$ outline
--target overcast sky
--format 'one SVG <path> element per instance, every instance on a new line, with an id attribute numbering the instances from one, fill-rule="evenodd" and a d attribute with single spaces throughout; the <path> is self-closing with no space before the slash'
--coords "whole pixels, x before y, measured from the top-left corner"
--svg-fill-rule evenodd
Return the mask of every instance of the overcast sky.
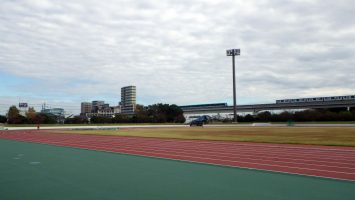
<path id="1" fill-rule="evenodd" d="M 154 0 L 69 0 L 0 0 L 0 113 L 4 113 L 10 104 L 17 104 L 20 100 L 36 106 L 45 101 L 52 106 L 67 108 L 67 112 L 78 113 L 81 101 L 103 100 L 115 105 L 120 99 L 120 88 L 129 85 L 137 85 L 137 102 L 146 105 L 159 102 L 182 105 L 189 104 L 223 102 L 232 103 L 232 66 L 231 57 L 227 57 L 225 50 L 231 48 L 241 48 L 241 56 L 237 58 L 237 104 L 268 103 L 277 99 L 320 96 L 350 95 L 355 93 L 355 0 L 299 0 L 295 1 L 281 0 Z"/>

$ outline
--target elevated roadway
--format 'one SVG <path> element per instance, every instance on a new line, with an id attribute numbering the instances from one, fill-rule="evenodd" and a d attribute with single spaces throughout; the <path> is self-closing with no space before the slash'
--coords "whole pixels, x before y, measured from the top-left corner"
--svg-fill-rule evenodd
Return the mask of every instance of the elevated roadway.
<path id="1" fill-rule="evenodd" d="M 278 104 L 274 103 L 270 104 L 263 104 L 241 105 L 237 105 L 237 112 L 251 112 L 256 113 L 261 111 L 276 110 L 288 110 L 305 109 L 328 108 L 342 108 L 342 107 L 350 109 L 351 107 L 355 107 L 355 100 L 344 100 L 342 101 L 332 101 L 314 102 L 292 103 L 282 103 Z M 224 113 L 233 113 L 233 106 L 198 106 L 196 107 L 182 108 L 185 114 L 191 114 Z"/>

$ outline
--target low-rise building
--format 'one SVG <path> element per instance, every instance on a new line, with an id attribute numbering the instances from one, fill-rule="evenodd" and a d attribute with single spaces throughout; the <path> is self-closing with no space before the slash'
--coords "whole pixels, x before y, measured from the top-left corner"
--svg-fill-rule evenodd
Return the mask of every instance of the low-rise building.
<path id="1" fill-rule="evenodd" d="M 103 101 L 92 101 L 91 103 L 89 102 L 82 102 L 81 105 L 81 114 L 79 115 L 89 118 L 96 116 L 97 117 L 113 117 L 117 114 L 121 112 L 121 105 L 110 107 L 111 106 Z"/>
<path id="2" fill-rule="evenodd" d="M 56 119 L 58 123 L 64 123 L 65 117 L 65 112 L 63 108 L 43 108 L 41 111 L 41 113 L 48 114 L 46 115 L 51 115 L 56 118 Z"/>

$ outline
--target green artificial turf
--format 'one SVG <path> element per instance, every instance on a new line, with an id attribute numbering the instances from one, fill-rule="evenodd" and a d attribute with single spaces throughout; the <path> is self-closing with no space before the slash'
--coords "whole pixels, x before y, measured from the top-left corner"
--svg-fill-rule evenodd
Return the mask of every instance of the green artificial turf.
<path id="1" fill-rule="evenodd" d="M 67 200 L 71 199 L 96 200 L 117 199 L 130 200 L 144 199 L 161 200 L 184 200 L 188 199 L 201 200 L 245 199 L 246 200 L 261 199 L 279 200 L 283 199 L 298 200 L 333 200 L 337 199 L 346 200 L 355 198 L 355 182 L 268 172 L 263 171 L 233 168 L 169 160 L 119 154 L 71 148 L 6 140 L 0 139 L 0 199 L 7 200 L 15 199 L 38 200 Z"/>

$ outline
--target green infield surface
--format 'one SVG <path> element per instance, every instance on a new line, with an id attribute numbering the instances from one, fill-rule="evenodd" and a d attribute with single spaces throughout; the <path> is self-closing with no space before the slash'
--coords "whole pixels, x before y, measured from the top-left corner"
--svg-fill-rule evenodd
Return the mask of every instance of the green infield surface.
<path id="1" fill-rule="evenodd" d="M 206 128 L 196 127 L 188 128 L 138 128 L 132 129 L 132 128 L 116 130 L 85 130 L 63 131 L 57 131 L 55 132 L 82 134 L 101 135 L 137 136 L 138 137 L 168 138 L 179 139 L 217 140 L 222 141 L 258 142 L 269 143 L 292 144 L 310 144 L 321 145 L 344 146 L 351 146 L 355 147 L 355 127 L 210 127 Z"/>
<path id="2" fill-rule="evenodd" d="M 310 200 L 338 200 L 355 199 L 355 182 L 303 176 L 218 166 L 170 160 L 95 151 L 47 145 L 5 140 L 0 139 L 0 200 L 23 199 L 29 200 L 50 199 L 66 200 L 71 199 L 99 200 L 110 199 L 147 199 L 158 200 L 187 199 L 202 200 L 211 199 L 215 200 L 230 199 L 264 199 L 277 200 L 281 199 Z"/>

